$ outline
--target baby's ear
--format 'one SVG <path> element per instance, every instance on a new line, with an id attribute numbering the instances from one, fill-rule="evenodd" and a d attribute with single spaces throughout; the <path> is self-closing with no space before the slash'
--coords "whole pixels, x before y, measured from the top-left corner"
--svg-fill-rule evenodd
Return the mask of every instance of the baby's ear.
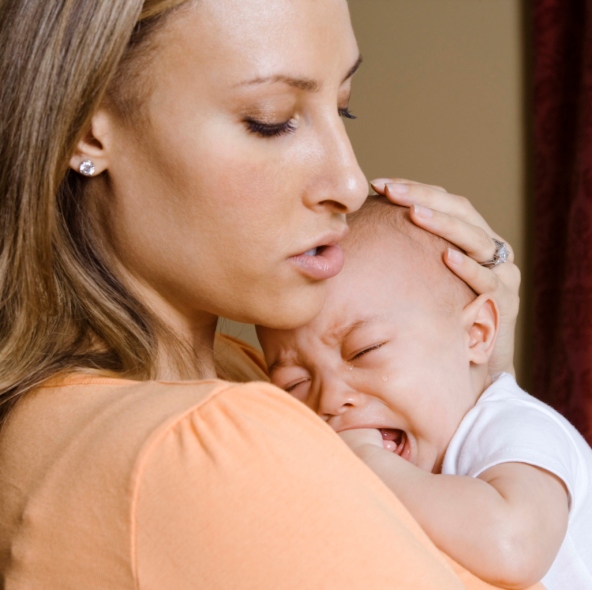
<path id="1" fill-rule="evenodd" d="M 487 363 L 493 351 L 499 328 L 499 311 L 496 303 L 490 295 L 482 294 L 468 304 L 467 304 L 462 313 L 467 334 L 467 339 L 469 359 L 471 362 L 479 365 Z"/>

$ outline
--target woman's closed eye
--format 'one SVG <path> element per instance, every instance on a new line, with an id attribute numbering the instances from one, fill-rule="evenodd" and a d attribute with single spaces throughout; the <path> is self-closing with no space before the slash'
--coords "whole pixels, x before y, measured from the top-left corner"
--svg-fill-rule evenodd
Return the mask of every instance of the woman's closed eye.
<path id="1" fill-rule="evenodd" d="M 344 107 L 346 108 L 339 108 L 338 111 L 340 116 L 347 119 L 354 120 L 358 118 L 350 111 L 348 107 Z"/>
<path id="2" fill-rule="evenodd" d="M 278 123 L 267 123 L 250 117 L 250 118 L 245 119 L 245 124 L 250 132 L 265 138 L 273 138 L 292 133 L 297 129 L 297 124 L 294 118 Z M 340 117 L 354 120 L 357 118 L 347 107 L 338 108 L 338 113 Z"/>
<path id="3" fill-rule="evenodd" d="M 292 118 L 287 121 L 279 123 L 266 123 L 252 118 L 248 118 L 244 120 L 249 131 L 265 138 L 273 138 L 292 133 L 297 129 L 296 121 Z"/>

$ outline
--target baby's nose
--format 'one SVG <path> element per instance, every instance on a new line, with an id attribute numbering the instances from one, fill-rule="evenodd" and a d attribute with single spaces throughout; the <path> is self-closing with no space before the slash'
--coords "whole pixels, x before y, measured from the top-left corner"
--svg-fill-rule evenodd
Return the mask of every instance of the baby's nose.
<path id="1" fill-rule="evenodd" d="M 361 405 L 363 396 L 344 381 L 333 379 L 331 382 L 325 383 L 322 388 L 318 406 L 316 410 L 318 415 L 327 421 L 334 417 L 341 416 L 348 412 L 348 411 Z"/>

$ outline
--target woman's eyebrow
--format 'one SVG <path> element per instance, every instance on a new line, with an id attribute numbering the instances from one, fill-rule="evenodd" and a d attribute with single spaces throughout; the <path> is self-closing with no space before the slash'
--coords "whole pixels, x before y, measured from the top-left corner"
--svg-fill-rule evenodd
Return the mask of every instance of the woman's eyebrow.
<path id="1" fill-rule="evenodd" d="M 244 81 L 238 84 L 239 87 L 263 84 L 265 83 L 269 84 L 281 82 L 300 90 L 311 92 L 316 92 L 320 89 L 321 85 L 318 81 L 308 78 L 302 78 L 290 76 L 282 74 L 277 74 L 264 77 L 259 77 Z M 342 82 L 343 83 L 353 76 L 360 66 L 362 62 L 362 56 L 360 55 L 353 66 L 350 69 Z"/>
<path id="2" fill-rule="evenodd" d="M 359 55 L 356 61 L 352 67 L 351 67 L 346 76 L 343 80 L 342 83 L 346 81 L 354 75 L 359 68 L 363 61 L 363 59 L 362 55 Z"/>
<path id="3" fill-rule="evenodd" d="M 259 77 L 237 84 L 241 87 L 264 84 L 271 84 L 281 82 L 297 89 L 312 92 L 317 92 L 320 88 L 320 84 L 315 80 L 307 78 L 301 78 L 293 77 L 281 74 L 276 74 L 265 77 Z"/>

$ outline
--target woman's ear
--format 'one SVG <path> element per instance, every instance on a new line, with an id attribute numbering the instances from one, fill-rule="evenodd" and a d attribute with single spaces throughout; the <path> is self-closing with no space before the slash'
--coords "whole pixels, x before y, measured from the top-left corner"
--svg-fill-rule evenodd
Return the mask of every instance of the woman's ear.
<path id="1" fill-rule="evenodd" d="M 95 176 L 105 171 L 109 166 L 110 131 L 111 119 L 107 111 L 101 108 L 92 116 L 91 125 L 87 132 L 78 143 L 75 151 L 70 160 L 70 168 L 87 176 Z"/>
<path id="2" fill-rule="evenodd" d="M 499 328 L 499 313 L 497 305 L 493 298 L 487 294 L 482 294 L 465 306 L 463 313 L 464 324 L 467 334 L 468 354 L 470 362 L 481 365 L 487 363 L 493 351 Z"/>

